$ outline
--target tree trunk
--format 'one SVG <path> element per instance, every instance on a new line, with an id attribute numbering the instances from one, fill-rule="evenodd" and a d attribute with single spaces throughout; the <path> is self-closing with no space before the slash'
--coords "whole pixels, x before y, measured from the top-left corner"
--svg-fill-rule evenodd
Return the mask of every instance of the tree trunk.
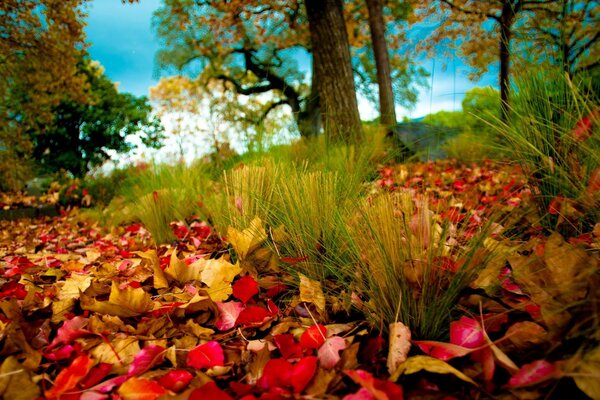
<path id="1" fill-rule="evenodd" d="M 390 128 L 396 125 L 396 120 L 394 96 L 392 87 L 390 65 L 385 36 L 385 28 L 383 16 L 383 8 L 381 0 L 366 0 L 369 14 L 369 23 L 375 60 L 377 71 L 377 79 L 379 91 L 380 113 L 380 123 L 386 127 Z"/>
<path id="2" fill-rule="evenodd" d="M 321 104 L 325 133 L 330 140 L 350 143 L 362 141 L 363 133 L 358 108 L 349 48 L 349 43 L 343 16 L 342 0 L 306 0 L 305 4 L 309 23 L 315 70 L 317 77 L 318 91 Z"/>
<path id="3" fill-rule="evenodd" d="M 316 136 L 320 133 L 321 127 L 321 115 L 320 102 L 317 83 L 318 79 L 314 63 L 314 56 L 313 59 L 311 84 L 311 91 L 308 98 L 306 100 L 304 106 L 304 110 L 298 113 L 297 122 L 301 137 L 307 137 Z"/>
<path id="4" fill-rule="evenodd" d="M 500 35 L 499 54 L 500 64 L 499 79 L 501 103 L 501 120 L 504 122 L 508 122 L 509 110 L 510 84 L 510 45 L 512 34 L 512 25 L 514 21 L 514 15 L 515 11 L 510 2 L 505 2 L 503 9 L 502 14 L 499 20 L 500 26 Z"/>

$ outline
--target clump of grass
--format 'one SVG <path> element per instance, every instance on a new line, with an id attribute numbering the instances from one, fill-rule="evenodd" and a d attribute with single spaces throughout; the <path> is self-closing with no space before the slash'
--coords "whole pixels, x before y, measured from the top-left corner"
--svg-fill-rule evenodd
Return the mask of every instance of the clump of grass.
<path id="1" fill-rule="evenodd" d="M 192 215 L 203 211 L 199 204 L 203 194 L 210 192 L 212 184 L 207 172 L 207 167 L 200 163 L 189 166 L 182 163 L 174 165 L 161 165 L 155 164 L 149 165 L 145 171 L 130 177 L 123 182 L 119 197 L 114 200 L 108 208 L 111 218 L 111 223 L 116 224 L 140 220 L 150 233 L 156 243 L 166 243 L 175 239 L 170 224 L 175 221 L 183 221 Z"/>
<path id="2" fill-rule="evenodd" d="M 469 285 L 494 254 L 492 241 L 486 241 L 491 233 L 491 224 L 481 226 L 474 232 L 466 227 L 459 228 L 447 221 L 441 220 L 438 215 L 430 210 L 426 200 L 415 202 L 408 193 L 383 194 L 365 204 L 351 228 L 351 235 L 359 251 L 358 274 L 355 283 L 356 289 L 366 297 L 365 311 L 375 325 L 387 326 L 393 322 L 400 321 L 409 326 L 415 337 L 427 339 L 439 339 L 444 335 L 461 291 Z"/>
<path id="3" fill-rule="evenodd" d="M 345 225 L 344 211 L 348 206 L 348 201 L 356 196 L 356 193 L 348 192 L 340 175 L 336 172 L 308 171 L 302 169 L 290 171 L 279 180 L 271 203 L 264 203 L 265 211 L 268 211 L 268 221 L 271 226 L 282 227 L 285 233 L 274 243 L 276 252 L 283 257 L 288 257 L 301 261 L 293 266 L 293 270 L 316 280 L 335 278 L 345 281 L 352 257 L 352 253 L 345 238 Z"/>
<path id="4" fill-rule="evenodd" d="M 225 232 L 229 226 L 239 230 L 246 229 L 255 217 L 265 220 L 266 215 L 265 204 L 270 204 L 273 196 L 274 187 L 280 173 L 278 166 L 270 160 L 263 160 L 262 164 L 258 162 L 248 165 L 241 165 L 223 173 L 220 181 L 211 194 L 206 194 L 204 202 L 209 210 L 210 220 L 220 232 Z"/>
<path id="5" fill-rule="evenodd" d="M 600 167 L 599 104 L 565 74 L 561 71 L 548 70 L 521 76 L 516 79 L 510 124 L 498 123 L 497 128 L 505 139 L 504 149 L 523 169 L 530 182 L 543 227 L 552 230 L 558 229 L 563 234 L 572 235 L 590 229 L 600 216 L 600 201 L 594 181 L 599 179 Z"/>

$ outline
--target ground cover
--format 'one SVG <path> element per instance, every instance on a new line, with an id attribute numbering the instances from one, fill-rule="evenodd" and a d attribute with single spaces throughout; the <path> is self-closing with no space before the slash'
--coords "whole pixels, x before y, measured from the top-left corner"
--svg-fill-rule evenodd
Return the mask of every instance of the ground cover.
<path id="1" fill-rule="evenodd" d="M 414 247 L 433 255 L 424 273 L 411 259 L 410 293 L 420 293 L 426 282 L 434 282 L 444 291 L 466 267 L 478 270 L 466 288 L 460 290 L 440 336 L 432 338 L 406 327 L 417 323 L 407 320 L 388 326 L 378 312 L 371 286 L 354 281 L 342 285 L 331 275 L 320 280 L 300 273 L 308 255 L 291 256 L 279 252 L 276 228 L 256 219 L 220 234 L 202 219 L 172 223 L 174 242 L 155 246 L 146 227 L 137 222 L 107 230 L 81 219 L 76 211 L 52 218 L 0 222 L 0 356 L 0 392 L 5 398 L 126 399 L 190 398 L 195 399 L 261 398 L 364 399 L 562 398 L 572 396 L 599 398 L 600 353 L 598 324 L 600 224 L 568 237 L 536 224 L 540 217 L 525 175 L 515 166 L 489 162 L 466 166 L 447 161 L 426 163 L 381 167 L 377 179 L 365 184 L 366 204 L 388 195 L 394 207 L 408 201 L 414 206 L 404 220 L 408 231 L 423 239 Z M 492 215 L 496 218 L 485 246 L 467 263 L 455 249 L 465 248 Z M 444 239 L 441 253 L 430 251 L 435 232 L 423 235 L 424 229 L 439 226 Z M 556 201 L 546 212 L 567 214 Z M 370 228 L 357 221 L 367 237 Z M 356 274 L 364 273 L 357 260 Z"/>

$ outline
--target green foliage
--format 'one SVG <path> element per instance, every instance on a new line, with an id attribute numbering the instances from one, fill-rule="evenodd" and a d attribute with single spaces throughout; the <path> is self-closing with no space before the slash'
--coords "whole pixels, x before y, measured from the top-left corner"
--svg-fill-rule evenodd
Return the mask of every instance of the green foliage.
<path id="1" fill-rule="evenodd" d="M 159 147 L 162 136 L 162 127 L 156 118 L 151 117 L 151 107 L 145 97 L 136 97 L 127 93 L 119 93 L 114 83 L 107 78 L 98 64 L 83 58 L 79 64 L 79 71 L 86 77 L 90 87 L 88 101 L 83 102 L 70 99 L 63 99 L 60 104 L 53 109 L 54 119 L 53 125 L 43 133 L 35 131 L 30 132 L 33 145 L 33 155 L 45 172 L 54 172 L 63 169 L 77 176 L 82 176 L 91 168 L 101 163 L 110 157 L 110 151 L 127 152 L 136 146 L 127 140 L 127 135 L 137 135 L 146 146 Z"/>
<path id="2" fill-rule="evenodd" d="M 476 87 L 466 92 L 465 96 L 462 102 L 462 106 L 464 115 L 464 125 L 468 127 L 473 133 L 486 132 L 492 132 L 491 122 L 496 120 L 500 115 L 500 93 L 495 89 L 491 87 Z"/>
<path id="3" fill-rule="evenodd" d="M 422 121 L 422 122 L 432 126 L 463 130 L 466 128 L 465 120 L 465 116 L 464 112 L 460 111 L 439 111 L 439 112 L 425 116 Z"/>
<path id="4" fill-rule="evenodd" d="M 600 204 L 595 181 L 600 170 L 600 139 L 598 135 L 598 110 L 600 106 L 596 100 L 585 94 L 591 92 L 584 87 L 577 86 L 584 83 L 573 81 L 560 70 L 545 70 L 520 76 L 516 81 L 514 89 L 515 94 L 510 125 L 498 123 L 498 129 L 505 138 L 504 150 L 508 152 L 513 160 L 521 165 L 530 182 L 541 218 L 541 222 L 547 229 L 559 229 L 564 233 L 580 232 L 591 227 L 600 217 Z M 554 202 L 551 210 L 549 205 Z"/>
<path id="5" fill-rule="evenodd" d="M 502 153 L 498 151 L 495 138 L 486 131 L 475 133 L 469 131 L 463 132 L 446 140 L 441 147 L 446 157 L 457 160 L 464 163 L 478 162 L 487 159 L 498 159 L 502 157 Z"/>

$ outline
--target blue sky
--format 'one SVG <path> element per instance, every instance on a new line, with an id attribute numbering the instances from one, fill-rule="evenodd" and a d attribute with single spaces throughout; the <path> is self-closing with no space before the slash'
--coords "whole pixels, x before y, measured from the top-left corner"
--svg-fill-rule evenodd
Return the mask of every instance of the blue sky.
<path id="1" fill-rule="evenodd" d="M 91 45 L 89 49 L 92 58 L 99 61 L 104 66 L 107 76 L 119 84 L 120 90 L 130 92 L 137 95 L 147 95 L 149 87 L 153 86 L 158 80 L 155 69 L 154 56 L 159 46 L 151 26 L 152 13 L 160 4 L 160 0 L 142 0 L 139 5 L 122 4 L 120 0 L 93 0 L 89 6 L 86 33 Z M 422 116 L 440 110 L 458 110 L 465 92 L 476 86 L 497 85 L 496 68 L 491 68 L 491 72 L 485 75 L 481 81 L 474 83 L 467 79 L 468 68 L 457 58 L 448 60 L 441 57 L 435 60 L 435 70 L 432 89 L 426 89 L 421 92 L 418 104 L 413 111 L 397 108 L 399 118 L 406 116 L 413 118 Z M 370 119 L 376 116 L 373 107 L 364 100 L 359 100 L 362 118 Z M 423 66 L 431 72 L 434 62 L 430 59 L 423 61 Z M 445 61 L 448 66 L 445 71 L 441 68 Z"/>

